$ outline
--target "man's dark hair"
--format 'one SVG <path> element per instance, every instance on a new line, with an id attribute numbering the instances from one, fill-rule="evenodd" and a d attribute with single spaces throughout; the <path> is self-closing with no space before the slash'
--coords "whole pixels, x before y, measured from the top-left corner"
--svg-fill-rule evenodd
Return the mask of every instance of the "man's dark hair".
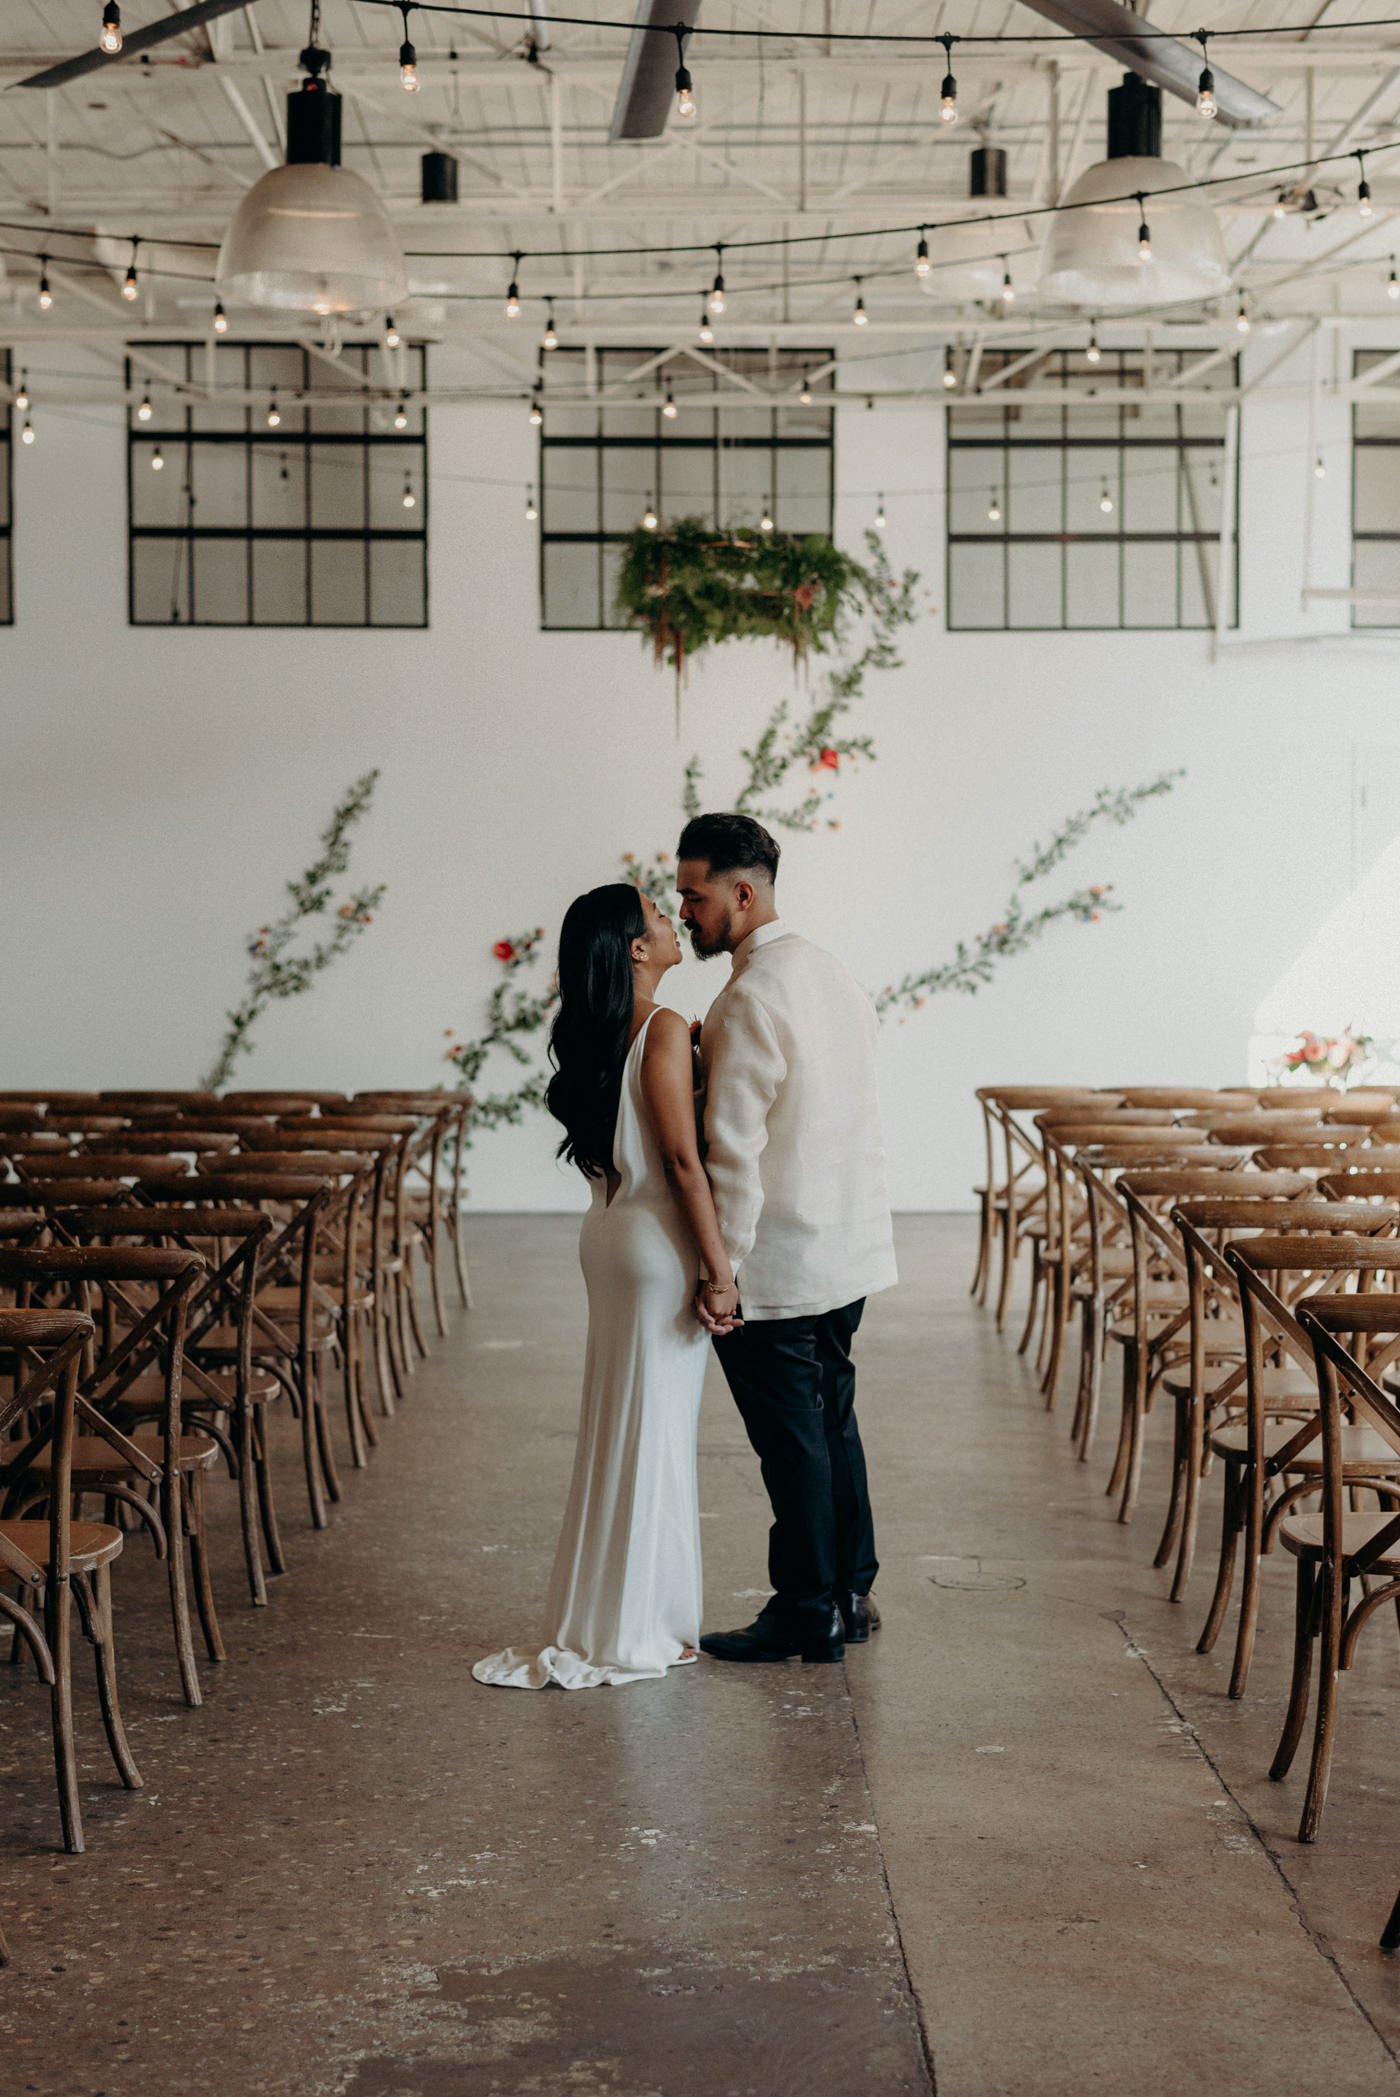
<path id="1" fill-rule="evenodd" d="M 693 859 L 706 861 L 711 874 L 750 872 L 766 874 L 771 884 L 776 881 L 781 848 L 771 834 L 753 818 L 735 813 L 705 813 L 691 819 L 682 831 L 677 853 L 678 860 Z"/>

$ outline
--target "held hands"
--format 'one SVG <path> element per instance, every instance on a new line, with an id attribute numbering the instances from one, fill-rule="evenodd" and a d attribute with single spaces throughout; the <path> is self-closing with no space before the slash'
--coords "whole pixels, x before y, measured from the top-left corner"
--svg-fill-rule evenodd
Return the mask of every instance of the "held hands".
<path id="1" fill-rule="evenodd" d="M 743 1321 L 738 1317 L 739 1293 L 737 1284 L 731 1280 L 728 1284 L 722 1285 L 712 1281 L 702 1281 L 697 1288 L 694 1301 L 696 1316 L 705 1330 L 713 1336 L 722 1336 L 740 1328 Z"/>

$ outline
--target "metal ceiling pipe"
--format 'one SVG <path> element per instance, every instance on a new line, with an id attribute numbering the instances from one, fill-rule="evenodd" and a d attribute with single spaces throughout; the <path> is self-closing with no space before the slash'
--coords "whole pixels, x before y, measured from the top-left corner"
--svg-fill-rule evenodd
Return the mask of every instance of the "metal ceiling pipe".
<path id="1" fill-rule="evenodd" d="M 638 0 L 636 23 L 630 39 L 609 134 L 609 142 L 650 139 L 663 135 L 675 100 L 675 79 L 678 62 L 676 37 L 660 32 L 681 24 L 694 28 L 702 0 Z"/>
<path id="2" fill-rule="evenodd" d="M 1143 18 L 1118 0 L 1024 0 L 1024 5 L 1061 28 L 1087 38 L 1099 50 L 1148 81 L 1194 106 L 1204 59 L 1198 46 L 1168 38 L 1142 35 Z M 1231 128 L 1257 128 L 1282 114 L 1277 104 L 1211 62 L 1218 110 L 1216 121 Z"/>

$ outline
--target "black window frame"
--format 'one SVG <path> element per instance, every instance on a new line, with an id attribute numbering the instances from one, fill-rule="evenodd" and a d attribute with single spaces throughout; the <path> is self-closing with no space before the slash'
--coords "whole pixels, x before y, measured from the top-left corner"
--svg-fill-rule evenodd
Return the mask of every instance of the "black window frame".
<path id="1" fill-rule="evenodd" d="M 949 402 L 945 423 L 945 619 L 947 630 L 968 633 L 1211 632 L 1215 620 L 1184 621 L 1182 556 L 1186 547 L 1209 546 L 1218 550 L 1221 532 L 1180 528 L 1186 452 L 1215 452 L 1224 466 L 1228 445 L 1227 429 L 1212 437 L 1183 429 L 1184 404 L 1177 402 L 1175 435 L 1131 436 L 1125 430 L 1132 403 L 1118 400 L 1118 433 L 1072 434 L 1071 418 L 1076 401 L 1087 405 L 1098 390 L 1119 392 L 1133 382 L 1144 385 L 1149 353 L 1143 348 L 1101 348 L 1097 363 L 1089 364 L 1084 349 L 1060 349 L 1026 369 L 1026 385 L 1038 390 L 1059 384 L 1065 393 L 1059 434 L 1015 435 L 1016 390 L 1014 379 L 993 398 L 979 392 Z M 1069 562 L 1062 554 L 1060 574 L 1060 622 L 1053 624 L 1011 623 L 1011 548 L 1012 544 L 1118 545 L 1118 621 L 1068 622 Z M 1176 453 L 1178 525 L 1175 531 L 1124 531 L 1125 462 L 1129 453 L 1152 450 Z M 1061 531 L 1029 532 L 1011 530 L 1009 457 L 1012 449 L 1060 454 Z M 1177 620 L 1170 625 L 1125 620 L 1125 550 L 1130 544 L 1175 544 Z M 1001 624 L 963 623 L 955 617 L 954 546 L 997 543 L 1003 548 Z M 1000 530 L 955 531 L 953 527 L 954 481 L 953 452 L 978 450 L 1000 455 Z M 1067 529 L 1071 458 L 1076 450 L 1119 454 L 1112 492 L 1118 524 L 1114 529 L 1081 533 Z M 1235 448 L 1233 500 L 1228 505 L 1232 546 L 1229 630 L 1239 626 L 1239 445 Z M 1151 358 L 1154 381 L 1183 372 L 1187 358 L 1203 362 L 1213 354 L 1207 349 L 1154 349 Z M 1000 404 L 1002 412 L 1001 434 L 956 435 L 958 410 L 977 410 L 979 417 Z M 1030 348 L 1006 346 L 983 357 L 979 371 L 986 377 L 1033 353 Z M 1230 387 L 1239 387 L 1239 356 L 1229 359 Z M 1158 394 L 1143 404 L 1156 408 L 1165 404 Z M 987 485 L 996 493 L 999 479 L 992 474 Z"/>
<path id="2" fill-rule="evenodd" d="M 0 489 L 3 493 L 3 504 L 0 508 L 0 569 L 3 574 L 3 595 L 0 599 L 0 625 L 11 626 L 15 625 L 13 551 L 14 503 L 14 418 L 16 411 L 12 399 L 8 411 L 0 423 L 0 447 L 3 451 L 3 460 L 0 464 Z M 12 350 L 0 348 L 0 382 L 8 391 L 13 385 L 14 367 Z"/>
<path id="3" fill-rule="evenodd" d="M 136 409 L 128 404 L 127 486 L 128 624 L 143 630 L 177 628 L 284 631 L 420 631 L 429 627 L 428 526 L 429 490 L 426 344 L 404 344 L 407 396 L 418 396 L 415 430 L 373 429 L 370 416 L 393 396 L 382 386 L 364 389 L 364 427 L 355 433 L 315 427 L 315 404 L 302 397 L 316 390 L 314 353 L 299 344 L 249 337 L 218 343 L 217 354 L 243 352 L 244 391 L 251 393 L 249 353 L 260 350 L 300 354 L 301 386 L 289 388 L 279 382 L 275 391 L 284 410 L 303 410 L 301 428 L 270 428 L 254 419 L 263 413 L 251 397 L 243 406 L 243 428 L 198 429 L 195 421 L 200 401 L 161 382 L 145 358 L 161 359 L 176 351 L 184 362 L 180 375 L 195 390 L 201 385 L 206 342 L 182 338 L 142 343 L 143 363 L 125 357 L 127 396 L 139 389 L 148 394 L 156 411 L 150 422 L 138 422 Z M 195 517 L 188 448 L 192 445 L 240 445 L 246 452 L 248 483 L 247 515 L 242 526 L 201 526 Z M 365 524 L 346 528 L 313 523 L 313 448 L 357 447 L 364 451 Z M 247 547 L 246 619 L 197 617 L 194 547 L 209 540 L 241 540 Z M 314 619 L 313 545 L 333 541 L 364 543 L 364 619 Z M 372 617 L 371 546 L 379 541 L 422 544 L 421 618 L 381 621 Z M 252 521 L 253 456 L 262 451 L 303 451 L 304 522 L 299 526 L 257 526 Z M 253 546 L 274 541 L 305 548 L 304 619 L 256 619 Z M 190 616 L 166 619 L 138 618 L 135 547 L 139 540 L 183 543 L 184 584 Z M 183 484 L 188 500 L 184 525 L 137 525 L 135 518 L 135 462 L 145 448 L 156 445 L 176 451 L 165 470 L 180 471 L 178 447 L 184 447 Z M 412 527 L 390 529 L 370 525 L 369 480 L 376 454 L 398 451 L 413 482 L 419 516 Z M 378 346 L 356 344 L 340 354 L 362 356 L 366 378 Z M 337 413 L 354 400 L 348 392 Z"/>
<path id="4" fill-rule="evenodd" d="M 607 434 L 603 419 L 607 408 L 627 408 L 626 399 L 597 400 L 595 431 L 588 435 L 551 435 L 547 388 L 536 392 L 545 416 L 539 432 L 537 467 L 539 630 L 553 632 L 616 632 L 624 629 L 607 598 L 606 547 L 626 542 L 629 531 L 602 529 L 605 459 L 607 452 L 653 450 L 656 461 L 653 483 L 657 505 L 664 503 L 664 451 L 711 451 L 714 456 L 712 495 L 716 524 L 736 524 L 747 520 L 719 516 L 721 456 L 728 450 L 766 450 L 770 453 L 769 498 L 776 527 L 783 529 L 776 460 L 781 451 L 804 450 L 827 453 L 825 532 L 829 537 L 834 527 L 836 418 L 835 353 L 831 346 L 770 350 L 718 345 L 705 349 L 706 360 L 753 377 L 761 373 L 793 380 L 807 376 L 815 401 L 830 405 L 830 422 L 826 437 L 794 436 L 778 429 L 785 403 L 771 404 L 769 434 L 722 437 L 717 419 L 714 435 L 697 437 L 671 426 L 660 404 L 652 410 L 654 429 L 649 437 Z M 561 543 L 597 546 L 599 620 L 585 624 L 547 621 L 546 547 Z M 549 455 L 594 454 L 596 463 L 599 528 L 595 531 L 553 531 L 549 525 L 549 474 L 546 461 Z M 686 395 L 716 409 L 761 405 L 713 372 L 713 392 L 697 394 L 693 380 L 707 368 L 678 349 L 669 354 L 665 345 L 634 347 L 610 345 L 593 353 L 603 361 L 603 384 L 614 383 L 607 375 L 609 360 L 635 365 L 659 359 L 643 386 L 648 395 L 664 386 L 667 366 L 687 374 Z M 558 368 L 559 350 L 540 353 L 541 377 Z M 588 353 L 570 344 L 568 353 L 575 361 Z M 791 405 L 798 405 L 795 383 Z"/>

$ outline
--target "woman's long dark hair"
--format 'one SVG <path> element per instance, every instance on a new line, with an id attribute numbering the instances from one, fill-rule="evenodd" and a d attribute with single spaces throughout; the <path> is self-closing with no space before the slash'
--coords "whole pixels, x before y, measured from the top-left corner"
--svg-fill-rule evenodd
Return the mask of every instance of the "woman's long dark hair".
<path id="1" fill-rule="evenodd" d="M 638 889 L 628 882 L 603 885 L 576 899 L 565 915 L 560 936 L 558 974 L 560 1000 L 548 1047 L 556 1069 L 545 1094 L 549 1111 L 566 1129 L 557 1153 L 575 1164 L 589 1178 L 605 1177 L 613 1166 L 613 1141 L 634 1005 L 634 982 L 630 943 L 645 934 L 646 924 Z"/>

